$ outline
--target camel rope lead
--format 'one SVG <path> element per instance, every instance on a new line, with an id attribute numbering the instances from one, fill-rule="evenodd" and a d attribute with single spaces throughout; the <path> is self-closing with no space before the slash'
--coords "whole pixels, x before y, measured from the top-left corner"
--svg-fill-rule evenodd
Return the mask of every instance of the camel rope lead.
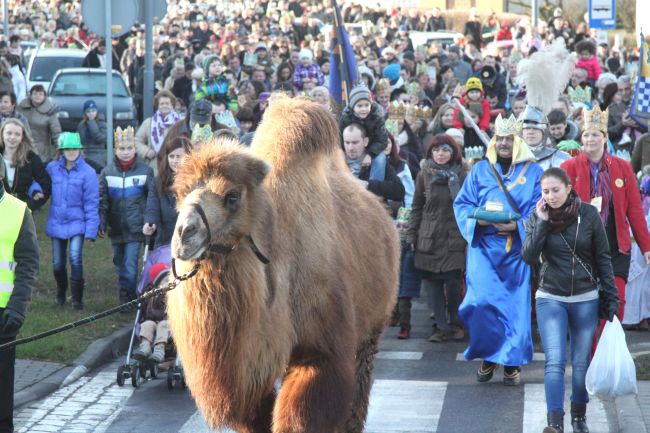
<path id="1" fill-rule="evenodd" d="M 154 297 L 162 295 L 176 288 L 179 283 L 193 277 L 199 270 L 200 263 L 196 263 L 191 270 L 179 276 L 175 275 L 175 279 L 166 286 L 153 289 L 144 293 L 139 297 L 121 305 L 117 306 L 94 315 L 58 327 L 32 336 L 16 340 L 0 345 L 0 351 L 13 347 L 35 341 L 75 328 L 91 323 L 121 311 L 135 307 L 142 302 Z"/>

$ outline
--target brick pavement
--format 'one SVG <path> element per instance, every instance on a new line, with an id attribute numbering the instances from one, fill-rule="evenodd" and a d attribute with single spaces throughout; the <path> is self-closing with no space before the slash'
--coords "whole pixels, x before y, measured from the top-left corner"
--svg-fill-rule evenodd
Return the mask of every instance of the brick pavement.
<path id="1" fill-rule="evenodd" d="M 637 383 L 638 389 L 638 395 L 637 397 L 647 430 L 650 431 L 650 381 L 640 381 Z"/>
<path id="2" fill-rule="evenodd" d="M 37 383 L 50 376 L 65 367 L 65 365 L 60 363 L 26 360 L 16 360 L 15 387 L 15 392 L 21 391 L 28 387 Z"/>

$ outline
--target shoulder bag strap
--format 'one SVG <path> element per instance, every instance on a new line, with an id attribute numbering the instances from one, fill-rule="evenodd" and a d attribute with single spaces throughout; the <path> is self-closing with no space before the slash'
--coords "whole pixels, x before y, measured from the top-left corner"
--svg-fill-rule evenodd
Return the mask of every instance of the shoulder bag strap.
<path id="1" fill-rule="evenodd" d="M 492 163 L 491 163 L 486 159 L 490 167 L 493 174 L 497 181 L 500 188 L 505 195 L 510 205 L 513 209 L 517 213 L 521 214 L 519 208 L 503 183 L 501 176 L 498 173 Z"/>
<path id="2" fill-rule="evenodd" d="M 590 279 L 592 284 L 597 285 L 598 283 L 597 279 L 593 277 L 595 276 L 590 272 L 585 264 L 575 252 L 566 239 L 562 233 L 560 233 L 560 235 L 565 244 L 575 259 L 587 273 Z"/>

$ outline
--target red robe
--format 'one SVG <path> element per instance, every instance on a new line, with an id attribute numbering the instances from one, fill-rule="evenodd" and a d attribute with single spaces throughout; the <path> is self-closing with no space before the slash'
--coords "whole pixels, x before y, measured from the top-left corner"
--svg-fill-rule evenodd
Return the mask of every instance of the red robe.
<path id="1" fill-rule="evenodd" d="M 611 189 L 613 193 L 613 205 L 616 224 L 616 235 L 620 253 L 629 255 L 631 251 L 630 227 L 640 249 L 643 253 L 650 251 L 650 237 L 641 205 L 640 193 L 630 164 L 626 161 L 610 154 L 606 153 L 600 163 L 607 164 L 611 180 Z M 592 184 L 591 161 L 582 151 L 579 155 L 562 163 L 561 167 L 568 173 L 574 189 L 582 200 L 588 204 L 591 200 L 591 188 Z"/>

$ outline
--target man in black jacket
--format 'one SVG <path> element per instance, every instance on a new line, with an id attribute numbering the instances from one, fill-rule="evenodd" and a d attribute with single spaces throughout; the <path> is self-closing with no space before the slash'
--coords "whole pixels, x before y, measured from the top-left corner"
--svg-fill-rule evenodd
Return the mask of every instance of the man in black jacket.
<path id="1" fill-rule="evenodd" d="M 39 268 L 39 252 L 33 218 L 25 203 L 5 192 L 3 182 L 5 175 L 5 167 L 0 162 L 0 218 L 3 222 L 0 226 L 0 345 L 13 341 L 21 328 L 37 277 Z M 0 433 L 13 433 L 13 405 L 15 362 L 15 347 L 0 350 Z"/>
<path id="2" fill-rule="evenodd" d="M 387 201 L 390 200 L 399 202 L 403 201 L 405 193 L 405 189 L 399 178 L 390 164 L 386 164 L 385 174 L 383 180 L 373 180 L 369 179 L 370 169 L 370 158 L 366 159 L 368 155 L 365 150 L 368 145 L 369 141 L 366 130 L 360 124 L 352 123 L 343 130 L 343 139 L 346 161 L 354 176 L 358 178 L 362 185 L 375 194 Z"/>

